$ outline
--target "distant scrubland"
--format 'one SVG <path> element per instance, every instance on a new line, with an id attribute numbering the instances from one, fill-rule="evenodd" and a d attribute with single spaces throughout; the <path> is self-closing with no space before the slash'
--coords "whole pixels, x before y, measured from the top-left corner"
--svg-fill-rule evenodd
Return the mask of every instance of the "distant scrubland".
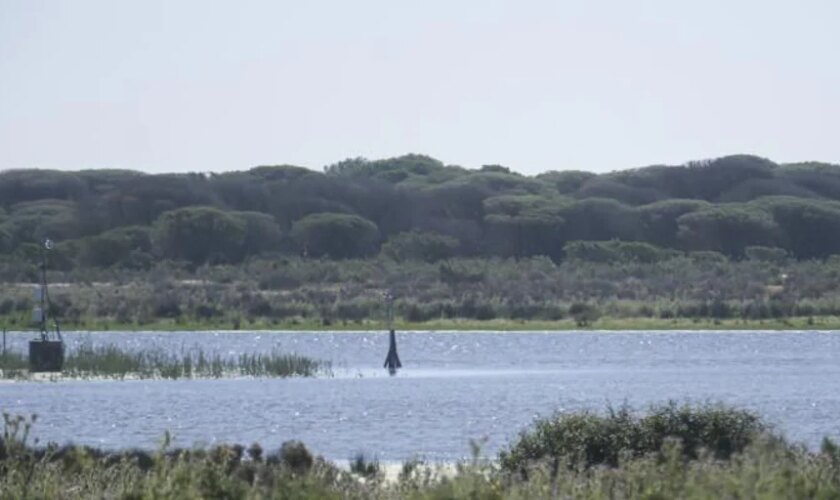
<path id="1" fill-rule="evenodd" d="M 840 259 L 797 261 L 729 260 L 715 253 L 669 254 L 661 260 L 598 262 L 569 258 L 558 264 L 547 258 L 508 259 L 494 258 L 456 258 L 434 263 L 393 261 L 389 259 L 340 260 L 289 258 L 249 260 L 235 265 L 205 265 L 193 268 L 162 262 L 145 271 L 106 269 L 50 273 L 55 283 L 51 290 L 53 311 L 67 329 L 129 329 L 382 328 L 385 314 L 382 292 L 394 293 L 397 322 L 402 327 L 431 328 L 713 328 L 800 328 L 837 327 L 840 316 L 840 296 L 836 285 L 840 271 Z M 28 328 L 33 300 L 30 284 L 6 285 L 0 303 L 0 323 L 11 329 Z"/>
<path id="2" fill-rule="evenodd" d="M 293 166 L 266 166 L 238 172 L 152 175 L 120 170 L 55 171 L 19 170 L 0 172 L 0 322 L 13 329 L 27 324 L 32 299 L 24 284 L 37 280 L 41 239 L 49 237 L 57 243 L 48 255 L 51 283 L 70 285 L 52 287 L 55 311 L 69 326 L 176 328 L 367 327 L 382 321 L 382 292 L 395 294 L 398 320 L 404 325 L 517 328 L 524 322 L 551 327 L 829 327 L 840 326 L 838 287 L 840 244 L 840 166 L 821 163 L 779 164 L 759 157 L 740 155 L 673 166 L 654 166 L 603 174 L 565 169 L 527 177 L 495 164 L 472 171 L 417 154 L 384 160 L 350 159 L 315 171 Z"/>

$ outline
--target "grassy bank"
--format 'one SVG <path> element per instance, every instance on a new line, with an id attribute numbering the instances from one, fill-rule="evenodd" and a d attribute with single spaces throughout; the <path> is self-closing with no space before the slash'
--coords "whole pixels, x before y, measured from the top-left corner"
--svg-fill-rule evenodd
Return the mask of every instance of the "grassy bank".
<path id="1" fill-rule="evenodd" d="M 241 354 L 235 357 L 224 357 L 216 353 L 207 353 L 200 349 L 179 353 L 172 353 L 159 349 L 147 349 L 136 351 L 127 351 L 113 345 L 94 346 L 86 343 L 66 354 L 63 371 L 55 376 L 74 378 L 113 378 L 117 379 L 134 378 L 146 379 L 151 378 L 176 379 L 189 378 L 218 378 L 229 376 L 274 377 L 309 376 L 330 373 L 330 363 L 292 354 L 287 354 L 274 351 L 267 354 Z M 0 353 L 0 378 L 13 379 L 26 379 L 32 377 L 27 368 L 27 360 L 24 354 L 16 352 Z"/>
<path id="2" fill-rule="evenodd" d="M 395 295 L 394 313 L 401 329 L 656 329 L 761 329 L 838 328 L 840 324 L 840 260 L 770 263 L 754 261 L 699 260 L 685 257 L 655 263 L 629 262 L 599 263 L 568 261 L 558 264 L 543 258 L 517 259 L 453 259 L 442 263 L 398 262 L 382 259 L 332 261 L 317 259 L 254 259 L 237 266 L 221 265 L 187 267 L 161 261 L 147 272 L 125 269 L 91 269 L 50 273 L 52 310 L 67 329 L 105 330 L 288 329 L 381 329 L 385 316 L 384 291 Z M 0 301 L 0 327 L 18 330 L 29 328 L 34 304 L 31 283 L 5 283 Z"/>
<path id="3" fill-rule="evenodd" d="M 840 316 L 809 316 L 774 319 L 760 319 L 660 318 L 620 318 L 602 317 L 584 326 L 570 318 L 553 321 L 498 319 L 486 320 L 464 319 L 442 319 L 419 322 L 399 320 L 394 323 L 397 330 L 438 331 L 575 331 L 589 330 L 632 331 L 684 330 L 694 331 L 713 330 L 840 330 Z M 189 320 L 160 318 L 143 323 L 120 321 L 108 317 L 63 323 L 62 328 L 67 331 L 179 331 L 238 330 L 339 331 L 382 331 L 386 328 L 382 321 L 367 320 L 348 322 L 324 322 L 316 319 L 272 320 L 263 319 L 242 323 L 222 319 L 204 320 Z M 19 325 L 22 321 L 0 317 L 0 325 Z"/>
<path id="4" fill-rule="evenodd" d="M 30 446 L 33 420 L 6 417 L 4 436 L 0 443 L 0 498 L 154 498 L 403 499 L 466 499 L 619 498 L 623 499 L 718 498 L 838 498 L 840 494 L 840 448 L 827 439 L 818 453 L 789 443 L 771 431 L 760 418 L 747 411 L 717 406 L 687 407 L 670 404 L 654 407 L 641 417 L 623 409 L 602 414 L 585 413 L 560 415 L 537 422 L 496 459 L 482 459 L 479 446 L 473 446 L 473 458 L 446 469 L 415 460 L 404 463 L 396 476 L 387 481 L 381 465 L 362 456 L 354 458 L 348 471 L 312 455 L 301 442 L 287 442 L 278 450 L 265 450 L 259 446 L 224 445 L 208 449 L 170 450 L 167 437 L 157 452 L 134 450 L 105 452 L 88 448 L 52 445 L 37 449 Z"/>

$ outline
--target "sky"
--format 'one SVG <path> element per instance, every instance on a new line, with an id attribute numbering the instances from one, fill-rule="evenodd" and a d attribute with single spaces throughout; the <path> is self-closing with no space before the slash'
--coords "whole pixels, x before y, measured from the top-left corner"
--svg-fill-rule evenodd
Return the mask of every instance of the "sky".
<path id="1" fill-rule="evenodd" d="M 781 162 L 815 160 L 840 163 L 837 122 L 840 115 L 839 3 L 835 0 L 476 0 L 231 1 L 193 0 L 0 0 L 0 168 L 126 168 L 152 172 L 243 170 L 258 165 L 293 164 L 318 169 L 346 158 L 384 158 L 419 152 L 468 169 L 497 163 L 527 174 L 570 168 L 600 172 L 657 164 L 674 164 L 738 153 L 756 154 Z"/>

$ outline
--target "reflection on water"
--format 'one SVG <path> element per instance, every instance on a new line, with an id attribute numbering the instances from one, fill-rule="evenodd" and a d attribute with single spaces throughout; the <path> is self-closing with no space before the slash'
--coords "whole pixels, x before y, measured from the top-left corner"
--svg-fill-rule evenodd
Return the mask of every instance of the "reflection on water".
<path id="1" fill-rule="evenodd" d="M 494 454 L 537 416 L 579 409 L 603 409 L 607 404 L 641 406 L 666 400 L 723 401 L 758 410 L 791 438 L 816 446 L 823 435 L 840 436 L 840 333 L 775 333 L 771 332 L 665 333 L 399 333 L 399 351 L 404 368 L 393 378 L 381 366 L 388 347 L 387 333 L 289 333 L 251 332 L 187 333 L 116 333 L 66 334 L 70 349 L 82 342 L 115 343 L 129 349 L 156 347 L 182 351 L 196 347 L 232 355 L 278 349 L 332 361 L 335 377 L 314 379 L 241 379 L 182 381 L 66 381 L 54 383 L 0 383 L 0 409 L 14 413 L 39 413 L 36 435 L 43 441 L 71 441 L 107 447 L 155 447 L 166 429 L 174 433 L 177 445 L 258 441 L 270 449 L 289 439 L 301 439 L 317 453 L 333 459 L 348 459 L 359 451 L 388 462 L 418 455 L 431 459 L 451 459 L 467 455 L 469 439 L 488 437 L 485 452 Z M 10 348 L 24 350 L 28 335 L 11 335 Z"/>

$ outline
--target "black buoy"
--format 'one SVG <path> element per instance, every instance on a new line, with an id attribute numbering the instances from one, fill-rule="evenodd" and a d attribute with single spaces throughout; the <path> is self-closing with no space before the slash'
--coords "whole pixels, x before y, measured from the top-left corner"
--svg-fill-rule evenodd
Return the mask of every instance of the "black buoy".
<path id="1" fill-rule="evenodd" d="M 389 350 L 383 366 L 388 369 L 390 375 L 395 375 L 398 368 L 402 367 L 397 351 L 395 330 L 391 329 L 390 332 L 390 337 Z"/>
<path id="2" fill-rule="evenodd" d="M 29 342 L 29 372 L 58 372 L 62 371 L 64 359 L 64 345 L 62 340 L 48 340 L 36 339 Z"/>
<path id="3" fill-rule="evenodd" d="M 389 330 L 389 349 L 384 363 L 384 367 L 387 368 L 390 375 L 396 375 L 398 369 L 402 367 L 397 351 L 395 330 L 393 326 L 394 313 L 393 308 L 394 298 L 392 294 L 386 292 L 385 296 L 386 304 L 386 317 L 387 327 Z"/>
<path id="4" fill-rule="evenodd" d="M 40 329 L 40 338 L 29 341 L 29 372 L 59 372 L 63 370 L 64 356 L 64 345 L 57 319 L 53 318 L 54 332 L 50 332 L 49 328 L 50 310 L 50 305 L 46 275 L 47 262 L 46 257 L 46 251 L 52 249 L 53 245 L 52 240 L 46 239 L 42 247 L 42 280 L 35 290 L 36 300 L 39 304 L 33 310 L 33 320 Z"/>

